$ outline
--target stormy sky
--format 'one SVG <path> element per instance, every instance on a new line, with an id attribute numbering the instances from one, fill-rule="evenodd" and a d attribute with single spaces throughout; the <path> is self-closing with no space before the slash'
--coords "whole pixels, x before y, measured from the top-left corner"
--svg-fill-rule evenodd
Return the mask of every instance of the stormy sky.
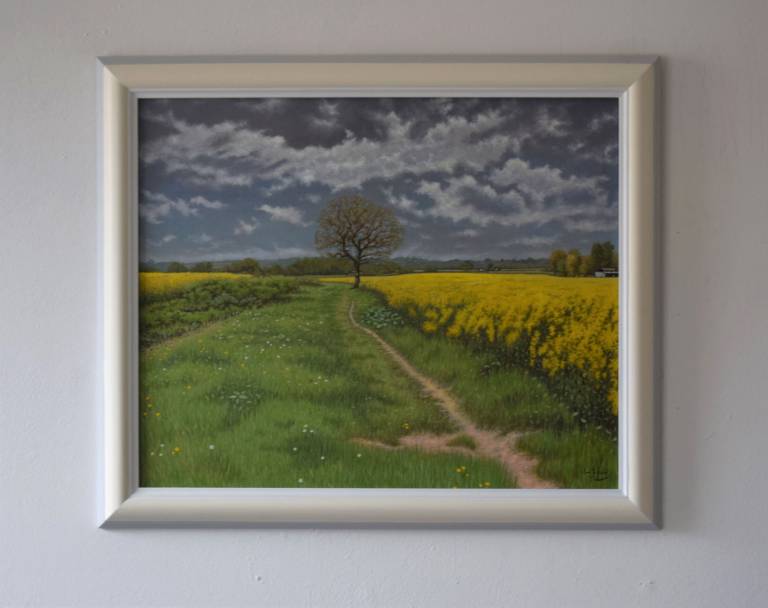
<path id="1" fill-rule="evenodd" d="M 406 230 L 403 244 L 395 255 L 443 259 L 525 258 L 546 256 L 554 248 L 579 248 L 586 252 L 593 241 L 618 240 L 618 108 L 617 99 L 459 98 L 267 98 L 259 99 L 144 99 L 139 102 L 140 259 L 184 262 L 252 257 L 263 260 L 318 255 L 313 246 L 317 216 L 328 201 L 341 194 L 358 193 L 394 211 Z"/>

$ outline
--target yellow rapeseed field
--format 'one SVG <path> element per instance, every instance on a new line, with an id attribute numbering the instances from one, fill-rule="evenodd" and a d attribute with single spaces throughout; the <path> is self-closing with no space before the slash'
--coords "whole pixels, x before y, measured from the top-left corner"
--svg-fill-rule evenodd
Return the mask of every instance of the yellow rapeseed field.
<path id="1" fill-rule="evenodd" d="M 220 272 L 203 273 L 185 272 L 177 273 L 155 272 L 141 272 L 139 278 L 140 293 L 143 295 L 158 295 L 172 292 L 191 284 L 211 280 L 237 280 L 249 277 L 248 275 Z"/>
<path id="2" fill-rule="evenodd" d="M 509 348 L 523 344 L 527 349 L 528 366 L 542 370 L 552 378 L 562 373 L 576 371 L 598 386 L 607 386 L 610 405 L 616 416 L 618 407 L 618 280 L 602 278 L 564 278 L 544 275 L 458 273 L 418 274 L 364 278 L 364 285 L 383 293 L 389 305 L 400 310 L 419 323 L 425 333 L 441 332 L 450 337 L 466 337 Z"/>

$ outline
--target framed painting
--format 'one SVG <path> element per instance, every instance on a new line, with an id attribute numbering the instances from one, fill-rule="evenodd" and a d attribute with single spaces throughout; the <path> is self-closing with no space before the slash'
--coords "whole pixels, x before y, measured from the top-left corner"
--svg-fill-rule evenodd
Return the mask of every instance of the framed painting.
<path id="1" fill-rule="evenodd" d="M 654 486 L 654 343 L 655 69 L 653 59 L 546 61 L 502 58 L 138 59 L 102 59 L 101 175 L 103 219 L 104 479 L 101 514 L 103 525 L 261 525 L 352 524 L 576 526 L 654 526 L 657 521 Z"/>

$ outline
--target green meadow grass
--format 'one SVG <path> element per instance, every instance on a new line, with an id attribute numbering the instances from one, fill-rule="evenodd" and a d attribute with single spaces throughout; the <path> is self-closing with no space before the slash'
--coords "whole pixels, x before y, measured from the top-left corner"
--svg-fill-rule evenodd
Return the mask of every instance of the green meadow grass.
<path id="1" fill-rule="evenodd" d="M 538 473 L 542 478 L 551 479 L 563 488 L 618 488 L 618 458 L 616 441 L 608 438 L 604 432 L 592 429 L 583 430 L 572 429 L 567 431 L 557 432 L 546 430 L 537 431 L 523 436 L 518 444 L 520 448 L 534 455 L 539 459 Z"/>
<path id="2" fill-rule="evenodd" d="M 446 386 L 460 399 L 464 411 L 481 427 L 502 432 L 527 431 L 519 446 L 539 459 L 537 474 L 566 488 L 617 488 L 618 457 L 616 440 L 605 433 L 594 430 L 585 430 L 574 423 L 568 408 L 554 398 L 543 383 L 525 370 L 503 365 L 492 352 L 478 350 L 460 340 L 434 334 L 425 334 L 411 324 L 397 322 L 397 313 L 382 311 L 383 300 L 374 292 L 362 288 L 352 293 L 359 317 L 396 348 L 420 370 Z M 388 323 L 382 319 L 395 319 Z"/>
<path id="3" fill-rule="evenodd" d="M 327 283 L 322 286 L 303 286 L 291 299 L 249 309 L 225 320 L 141 351 L 140 462 L 141 486 L 319 487 L 447 487 L 476 488 L 488 481 L 492 487 L 514 487 L 514 483 L 496 462 L 464 456 L 368 447 L 354 441 L 359 438 L 393 446 L 407 433 L 449 433 L 458 431 L 443 412 L 383 354 L 374 340 L 351 327 L 347 317 L 348 302 L 355 301 L 357 319 L 378 332 L 422 371 L 449 388 L 460 400 L 465 411 L 479 426 L 503 432 L 525 431 L 519 446 L 539 458 L 538 474 L 564 487 L 587 488 L 617 487 L 617 442 L 601 432 L 577 427 L 567 409 L 553 397 L 539 380 L 520 369 L 503 366 L 494 356 L 455 339 L 425 334 L 386 307 L 375 293 Z M 450 445 L 474 449 L 471 438 L 459 434 Z"/>
<path id="4" fill-rule="evenodd" d="M 353 487 L 476 488 L 488 482 L 492 487 L 514 487 L 514 482 L 496 462 L 457 454 L 428 454 L 412 450 L 390 450 L 358 444 L 356 438 L 394 445 L 406 433 L 455 433 L 454 425 L 431 400 L 422 396 L 418 387 L 387 359 L 374 340 L 351 327 L 346 316 L 349 298 L 373 298 L 372 294 L 357 294 L 344 285 L 303 286 L 291 299 L 244 311 L 231 318 L 142 351 L 140 366 L 140 482 L 142 486 L 196 487 Z"/>
<path id="5" fill-rule="evenodd" d="M 453 447 L 461 447 L 466 448 L 472 450 L 476 449 L 477 445 L 474 439 L 468 435 L 464 434 L 460 434 L 448 441 L 446 445 Z"/>
<path id="6" fill-rule="evenodd" d="M 148 348 L 169 339 L 192 331 L 247 310 L 286 298 L 300 287 L 301 281 L 295 278 L 281 277 L 245 277 L 237 280 L 215 279 L 189 284 L 172 291 L 142 294 L 140 305 L 140 344 L 142 348 Z"/>

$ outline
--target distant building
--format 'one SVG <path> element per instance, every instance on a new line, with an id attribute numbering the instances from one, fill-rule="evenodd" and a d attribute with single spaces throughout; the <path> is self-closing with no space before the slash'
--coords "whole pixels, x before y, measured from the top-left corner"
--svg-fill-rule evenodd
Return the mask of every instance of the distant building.
<path id="1" fill-rule="evenodd" d="M 603 268 L 595 271 L 594 276 L 597 278 L 618 277 L 618 270 L 611 268 Z"/>

